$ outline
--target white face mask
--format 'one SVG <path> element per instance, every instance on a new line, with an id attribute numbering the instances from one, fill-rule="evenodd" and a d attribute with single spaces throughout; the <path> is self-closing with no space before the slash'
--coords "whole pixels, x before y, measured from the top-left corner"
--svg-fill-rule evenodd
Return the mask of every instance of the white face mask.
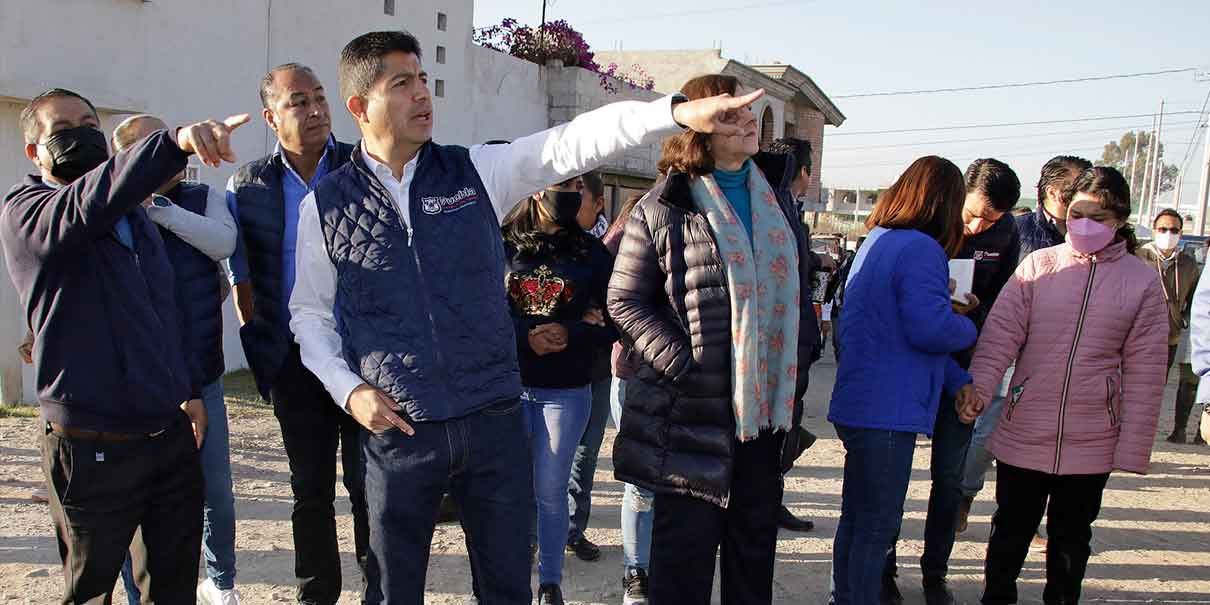
<path id="1" fill-rule="evenodd" d="M 1173 233 L 1157 233 L 1154 240 L 1157 248 L 1161 250 L 1168 251 L 1175 249 L 1179 243 L 1180 235 Z"/>

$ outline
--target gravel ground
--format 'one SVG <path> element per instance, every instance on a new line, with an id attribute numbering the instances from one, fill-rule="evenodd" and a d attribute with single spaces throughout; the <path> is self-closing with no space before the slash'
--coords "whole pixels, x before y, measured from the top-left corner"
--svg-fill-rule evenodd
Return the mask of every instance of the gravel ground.
<path id="1" fill-rule="evenodd" d="M 1084 602 L 1125 603 L 1210 603 L 1210 449 L 1190 445 L 1174 446 L 1161 440 L 1171 426 L 1174 386 L 1169 386 L 1150 476 L 1115 474 L 1109 482 L 1100 518 L 1094 527 L 1093 550 L 1084 587 Z M 247 604 L 291 602 L 294 591 L 288 467 L 277 425 L 269 408 L 251 402 L 245 378 L 228 381 L 232 421 L 232 461 L 237 502 L 238 587 Z M 787 479 L 785 500 L 794 512 L 815 519 L 818 528 L 807 534 L 782 533 L 779 544 L 775 592 L 776 603 L 826 603 L 831 540 L 839 513 L 843 449 L 823 417 L 836 368 L 826 360 L 814 367 L 808 426 L 822 437 Z M 57 550 L 46 506 L 30 502 L 29 494 L 42 483 L 36 441 L 37 419 L 0 418 L 0 603 L 53 603 L 60 596 L 61 580 Z M 622 486 L 613 480 L 609 448 L 614 434 L 610 428 L 598 473 L 589 538 L 602 545 L 603 559 L 589 564 L 570 557 L 565 570 L 565 595 L 574 603 L 621 603 L 621 561 L 619 520 Z M 918 566 L 928 494 L 928 441 L 919 440 L 900 547 L 901 587 L 908 603 L 923 603 Z M 993 511 L 994 474 L 974 506 L 969 530 L 959 537 L 951 562 L 951 582 L 961 603 L 977 603 L 981 588 L 982 560 Z M 433 541 L 426 602 L 443 604 L 466 603 L 470 589 L 469 568 L 461 530 L 455 525 L 439 526 Z M 356 603 L 357 569 L 352 558 L 351 519 L 342 490 L 338 508 L 346 590 L 340 603 Z M 1040 602 L 1044 573 L 1043 555 L 1031 554 L 1022 576 L 1022 602 Z M 119 586 L 115 601 L 125 603 Z"/>

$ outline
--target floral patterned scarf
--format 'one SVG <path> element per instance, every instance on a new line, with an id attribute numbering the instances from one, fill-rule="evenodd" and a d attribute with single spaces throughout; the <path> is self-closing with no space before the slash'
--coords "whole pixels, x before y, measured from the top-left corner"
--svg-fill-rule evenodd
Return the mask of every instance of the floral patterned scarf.
<path id="1" fill-rule="evenodd" d="M 800 276 L 796 238 L 769 184 L 759 170 L 751 169 L 747 180 L 751 199 L 753 234 L 751 238 L 713 177 L 708 175 L 693 179 L 691 189 L 694 202 L 707 218 L 726 267 L 728 291 L 731 305 L 733 406 L 736 422 L 736 436 L 741 442 L 756 439 L 762 429 L 787 430 L 791 428 L 798 363 L 797 348 L 799 333 Z"/>

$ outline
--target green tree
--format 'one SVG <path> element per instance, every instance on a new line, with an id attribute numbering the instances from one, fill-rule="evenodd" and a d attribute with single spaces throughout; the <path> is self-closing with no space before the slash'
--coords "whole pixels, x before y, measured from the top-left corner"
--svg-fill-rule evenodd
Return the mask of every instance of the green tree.
<path id="1" fill-rule="evenodd" d="M 1131 131 L 1122 135 L 1118 141 L 1105 144 L 1102 156 L 1095 165 L 1117 168 L 1126 177 L 1130 185 L 1132 200 L 1136 208 L 1142 195 L 1147 162 L 1151 152 L 1152 135 L 1148 131 Z M 1158 155 L 1161 164 L 1159 193 L 1164 193 L 1174 189 L 1179 173 L 1179 168 L 1175 165 L 1163 163 L 1165 148 L 1163 144 L 1159 142 Z M 1131 166 L 1125 165 L 1129 154 Z M 1138 143 L 1136 158 L 1135 155 L 1136 138 Z"/>

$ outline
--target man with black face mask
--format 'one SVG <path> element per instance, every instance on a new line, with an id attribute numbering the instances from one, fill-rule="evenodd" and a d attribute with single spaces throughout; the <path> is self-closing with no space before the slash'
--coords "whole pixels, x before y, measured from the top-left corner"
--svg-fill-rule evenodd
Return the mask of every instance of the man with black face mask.
<path id="1" fill-rule="evenodd" d="M 26 155 L 40 171 L 10 189 L 0 210 L 0 237 L 9 271 L 18 292 L 33 336 L 38 398 L 45 424 L 40 446 L 65 579 L 63 603 L 108 602 L 136 528 L 141 526 L 143 539 L 135 551 L 136 564 L 145 566 L 150 582 L 143 598 L 166 603 L 193 602 L 200 548 L 203 481 L 198 456 L 208 420 L 201 400 L 202 372 L 186 346 L 171 267 L 160 236 L 141 203 L 185 168 L 190 153 L 212 166 L 235 159 L 230 147 L 230 132 L 249 119 L 243 115 L 155 133 L 110 159 L 95 107 L 81 95 L 56 88 L 34 98 L 21 114 Z"/>

